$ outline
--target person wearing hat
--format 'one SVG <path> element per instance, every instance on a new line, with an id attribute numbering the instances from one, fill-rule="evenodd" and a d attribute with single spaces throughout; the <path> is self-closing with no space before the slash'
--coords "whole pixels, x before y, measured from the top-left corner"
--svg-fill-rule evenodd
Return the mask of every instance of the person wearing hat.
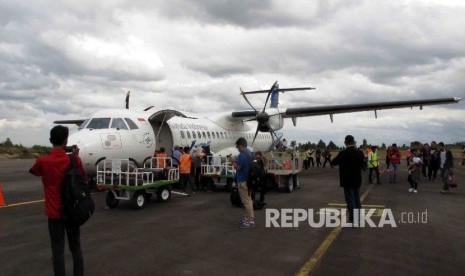
<path id="1" fill-rule="evenodd" d="M 360 189 L 362 182 L 362 170 L 364 162 L 364 154 L 355 147 L 355 141 L 353 135 L 347 135 L 344 142 L 346 147 L 344 150 L 340 151 L 338 155 L 330 163 L 335 166 L 339 166 L 340 182 L 340 186 L 344 188 L 344 194 L 349 214 L 349 222 L 354 223 L 354 209 L 358 210 L 362 208 L 360 200 Z"/>
<path id="2" fill-rule="evenodd" d="M 372 184 L 373 184 L 372 177 L 373 171 L 375 171 L 377 180 L 377 184 L 381 184 L 380 180 L 380 176 L 379 165 L 377 148 L 376 146 L 372 146 L 371 148 L 371 152 L 369 153 L 367 157 L 368 159 L 369 179 L 369 183 Z"/>

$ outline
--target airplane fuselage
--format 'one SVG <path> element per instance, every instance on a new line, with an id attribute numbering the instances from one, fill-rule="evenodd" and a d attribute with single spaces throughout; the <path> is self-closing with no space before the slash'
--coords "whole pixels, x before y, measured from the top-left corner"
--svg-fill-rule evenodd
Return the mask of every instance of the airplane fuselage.
<path id="1" fill-rule="evenodd" d="M 80 156 L 87 173 L 91 175 L 95 174 L 97 164 L 105 159 L 130 159 L 140 167 L 145 161 L 154 155 L 155 151 L 163 147 L 169 155 L 175 145 L 195 148 L 209 146 L 212 153 L 223 156 L 239 154 L 234 144 L 238 138 L 243 137 L 251 144 L 255 134 L 256 122 L 230 121 L 227 114 L 220 114 L 210 118 L 196 118 L 188 117 L 178 112 L 169 110 L 154 112 L 139 112 L 127 110 L 102 110 L 94 114 L 81 125 L 78 131 L 71 135 L 68 140 L 68 145 L 77 145 L 80 149 Z M 274 144 L 270 133 L 259 133 L 253 146 L 254 150 L 266 151 Z"/>

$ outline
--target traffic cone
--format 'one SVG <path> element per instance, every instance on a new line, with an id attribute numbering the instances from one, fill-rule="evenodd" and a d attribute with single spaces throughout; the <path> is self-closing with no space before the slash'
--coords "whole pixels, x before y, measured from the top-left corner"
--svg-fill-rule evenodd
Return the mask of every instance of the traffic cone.
<path id="1" fill-rule="evenodd" d="M 1 184 L 0 185 L 0 206 L 4 206 L 6 205 L 4 199 L 3 192 Z"/>

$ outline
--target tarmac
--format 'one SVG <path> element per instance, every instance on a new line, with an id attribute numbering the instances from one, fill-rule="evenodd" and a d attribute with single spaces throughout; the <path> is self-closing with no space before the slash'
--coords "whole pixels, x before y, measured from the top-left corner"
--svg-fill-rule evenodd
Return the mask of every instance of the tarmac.
<path id="1" fill-rule="evenodd" d="M 154 198 L 141 210 L 132 210 L 129 203 L 121 203 L 116 209 L 104 210 L 106 193 L 100 192 L 93 195 L 97 208 L 92 218 L 81 229 L 81 239 L 86 275 L 308 275 L 465 275 L 465 216 L 464 212 L 465 194 L 465 168 L 456 162 L 456 173 L 460 186 L 446 195 L 439 193 L 442 185 L 438 180 L 434 183 L 421 180 L 418 194 L 409 193 L 405 164 L 398 176 L 398 183 L 388 184 L 385 174 L 382 178 L 383 185 L 368 185 L 365 171 L 362 189 L 363 205 L 367 208 L 391 210 L 397 226 L 354 228 L 323 227 L 315 228 L 304 222 L 297 227 L 284 228 L 266 227 L 265 218 L 266 209 L 256 211 L 256 229 L 240 229 L 239 224 L 245 210 L 231 206 L 228 192 L 220 191 L 210 193 L 200 192 L 190 197 L 174 195 L 168 203 L 158 203 Z M 35 160 L 1 160 L 0 165 L 0 181 L 7 206 L 0 209 L 0 275 L 52 275 L 51 252 L 44 207 L 41 180 L 28 174 L 28 170 Z M 344 208 L 343 190 L 339 187 L 338 168 L 312 168 L 300 174 L 300 188 L 291 193 L 276 191 L 268 193 L 266 199 L 268 209 L 304 208 L 326 212 L 330 209 Z M 69 250 L 65 250 L 68 275 L 72 275 L 72 261 Z M 378 224 L 379 216 L 373 219 Z"/>

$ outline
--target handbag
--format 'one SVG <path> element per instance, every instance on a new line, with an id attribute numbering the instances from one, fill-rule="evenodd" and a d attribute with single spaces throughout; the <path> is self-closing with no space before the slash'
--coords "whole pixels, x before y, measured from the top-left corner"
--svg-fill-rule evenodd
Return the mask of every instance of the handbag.
<path id="1" fill-rule="evenodd" d="M 457 182 L 454 174 L 449 174 L 448 177 L 447 181 L 447 185 L 452 188 L 456 188 L 457 186 Z"/>

